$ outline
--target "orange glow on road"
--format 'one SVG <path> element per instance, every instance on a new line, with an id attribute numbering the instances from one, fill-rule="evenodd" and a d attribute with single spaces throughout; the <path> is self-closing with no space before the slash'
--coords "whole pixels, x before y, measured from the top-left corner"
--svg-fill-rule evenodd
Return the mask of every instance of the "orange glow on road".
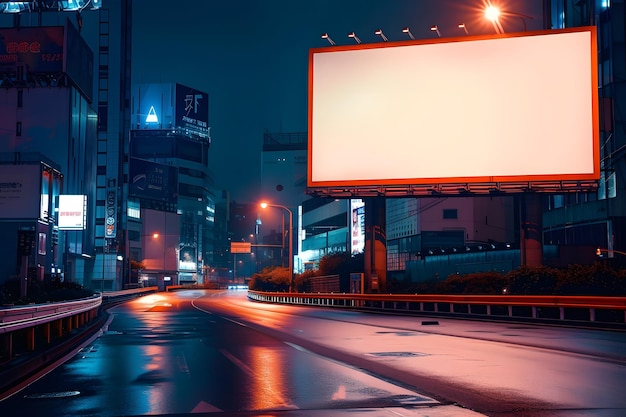
<path id="1" fill-rule="evenodd" d="M 249 364 L 255 375 L 251 392 L 254 393 L 252 408 L 257 410 L 274 408 L 278 407 L 283 408 L 293 408 L 289 401 L 282 396 L 282 392 L 288 392 L 288 387 L 284 379 L 286 370 L 284 366 L 286 360 L 281 355 L 279 350 L 264 348 L 266 347 L 253 346 L 249 351 Z"/>

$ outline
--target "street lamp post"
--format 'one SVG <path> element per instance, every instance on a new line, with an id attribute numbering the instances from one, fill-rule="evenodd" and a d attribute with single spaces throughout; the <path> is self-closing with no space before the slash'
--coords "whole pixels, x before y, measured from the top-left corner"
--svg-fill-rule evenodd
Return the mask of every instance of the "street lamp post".
<path id="1" fill-rule="evenodd" d="M 290 284 L 289 289 L 291 293 L 293 285 L 293 239 L 292 235 L 293 225 L 293 214 L 291 210 L 285 206 L 276 204 L 272 204 L 264 202 L 260 204 L 261 208 L 274 207 L 286 210 L 289 216 L 289 227 L 288 236 L 289 240 L 288 247 L 289 263 L 288 261 L 289 268 L 289 272 Z M 284 246 L 284 235 L 283 237 L 283 248 Z"/>

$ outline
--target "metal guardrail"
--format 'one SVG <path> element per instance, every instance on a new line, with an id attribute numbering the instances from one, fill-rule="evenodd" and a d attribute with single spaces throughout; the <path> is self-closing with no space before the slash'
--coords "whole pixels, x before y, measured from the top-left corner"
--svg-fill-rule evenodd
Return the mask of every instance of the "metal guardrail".
<path id="1" fill-rule="evenodd" d="M 78 329 L 85 329 L 98 320 L 101 307 L 121 302 L 145 293 L 157 291 L 157 287 L 148 287 L 114 292 L 98 293 L 90 297 L 76 300 L 38 304 L 0 307 L 0 363 L 5 363 L 20 354 L 49 348 L 54 340 L 59 340 Z"/>
<path id="2" fill-rule="evenodd" d="M 99 308 L 102 304 L 115 299 L 124 299 L 142 294 L 148 292 L 153 292 L 157 291 L 157 287 L 147 287 L 120 291 L 100 293 L 95 294 L 91 297 L 77 300 L 27 305 L 4 307 L 0 307 L 0 334 L 11 332 L 52 322 L 57 320 L 93 310 Z"/>
<path id="3" fill-rule="evenodd" d="M 96 294 L 91 297 L 77 300 L 42 304 L 18 306 L 4 307 L 0 308 L 0 334 L 19 330 L 47 323 L 84 312 L 92 310 L 99 307 L 102 303 L 102 299 L 101 294 Z"/>
<path id="4" fill-rule="evenodd" d="M 86 340 L 104 324 L 106 316 L 100 313 L 102 308 L 126 301 L 147 292 L 157 292 L 157 286 L 120 291 L 99 293 L 87 298 L 77 300 L 17 306 L 0 306 L 0 394 L 11 390 L 31 376 L 44 369 Z"/>
<path id="5" fill-rule="evenodd" d="M 103 293 L 103 302 L 105 303 L 109 300 L 121 299 L 125 299 L 131 297 L 135 297 L 146 293 L 153 292 L 158 292 L 158 286 L 153 286 L 151 287 L 144 287 L 124 290 L 118 291 L 108 291 Z"/>
<path id="6" fill-rule="evenodd" d="M 247 296 L 253 300 L 273 303 L 368 309 L 403 312 L 415 312 L 480 316 L 488 318 L 517 318 L 579 322 L 608 323 L 622 325 L 626 324 L 626 297 L 594 296 L 545 296 L 523 295 L 446 295 L 424 294 L 368 294 L 324 293 L 288 293 L 249 291 Z"/>

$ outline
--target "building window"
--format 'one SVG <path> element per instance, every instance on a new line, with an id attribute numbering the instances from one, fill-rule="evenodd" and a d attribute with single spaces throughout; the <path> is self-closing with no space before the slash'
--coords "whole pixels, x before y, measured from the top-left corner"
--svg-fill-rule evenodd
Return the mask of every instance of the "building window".
<path id="1" fill-rule="evenodd" d="M 17 122 L 16 125 L 16 135 L 17 137 L 21 137 L 22 135 L 22 122 Z"/>
<path id="2" fill-rule="evenodd" d="M 17 106 L 18 108 L 22 108 L 23 106 L 23 90 L 18 90 L 17 95 Z"/>
<path id="3" fill-rule="evenodd" d="M 457 209 L 444 209 L 443 212 L 443 219 L 456 219 L 458 218 L 458 214 Z"/>

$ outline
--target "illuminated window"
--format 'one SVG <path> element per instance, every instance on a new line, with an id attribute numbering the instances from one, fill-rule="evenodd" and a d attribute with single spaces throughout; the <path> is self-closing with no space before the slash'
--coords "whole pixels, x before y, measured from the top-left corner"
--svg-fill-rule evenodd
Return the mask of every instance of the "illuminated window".
<path id="1" fill-rule="evenodd" d="M 128 201 L 127 204 L 127 215 L 132 218 L 139 219 L 141 218 L 140 203 L 137 201 Z"/>

